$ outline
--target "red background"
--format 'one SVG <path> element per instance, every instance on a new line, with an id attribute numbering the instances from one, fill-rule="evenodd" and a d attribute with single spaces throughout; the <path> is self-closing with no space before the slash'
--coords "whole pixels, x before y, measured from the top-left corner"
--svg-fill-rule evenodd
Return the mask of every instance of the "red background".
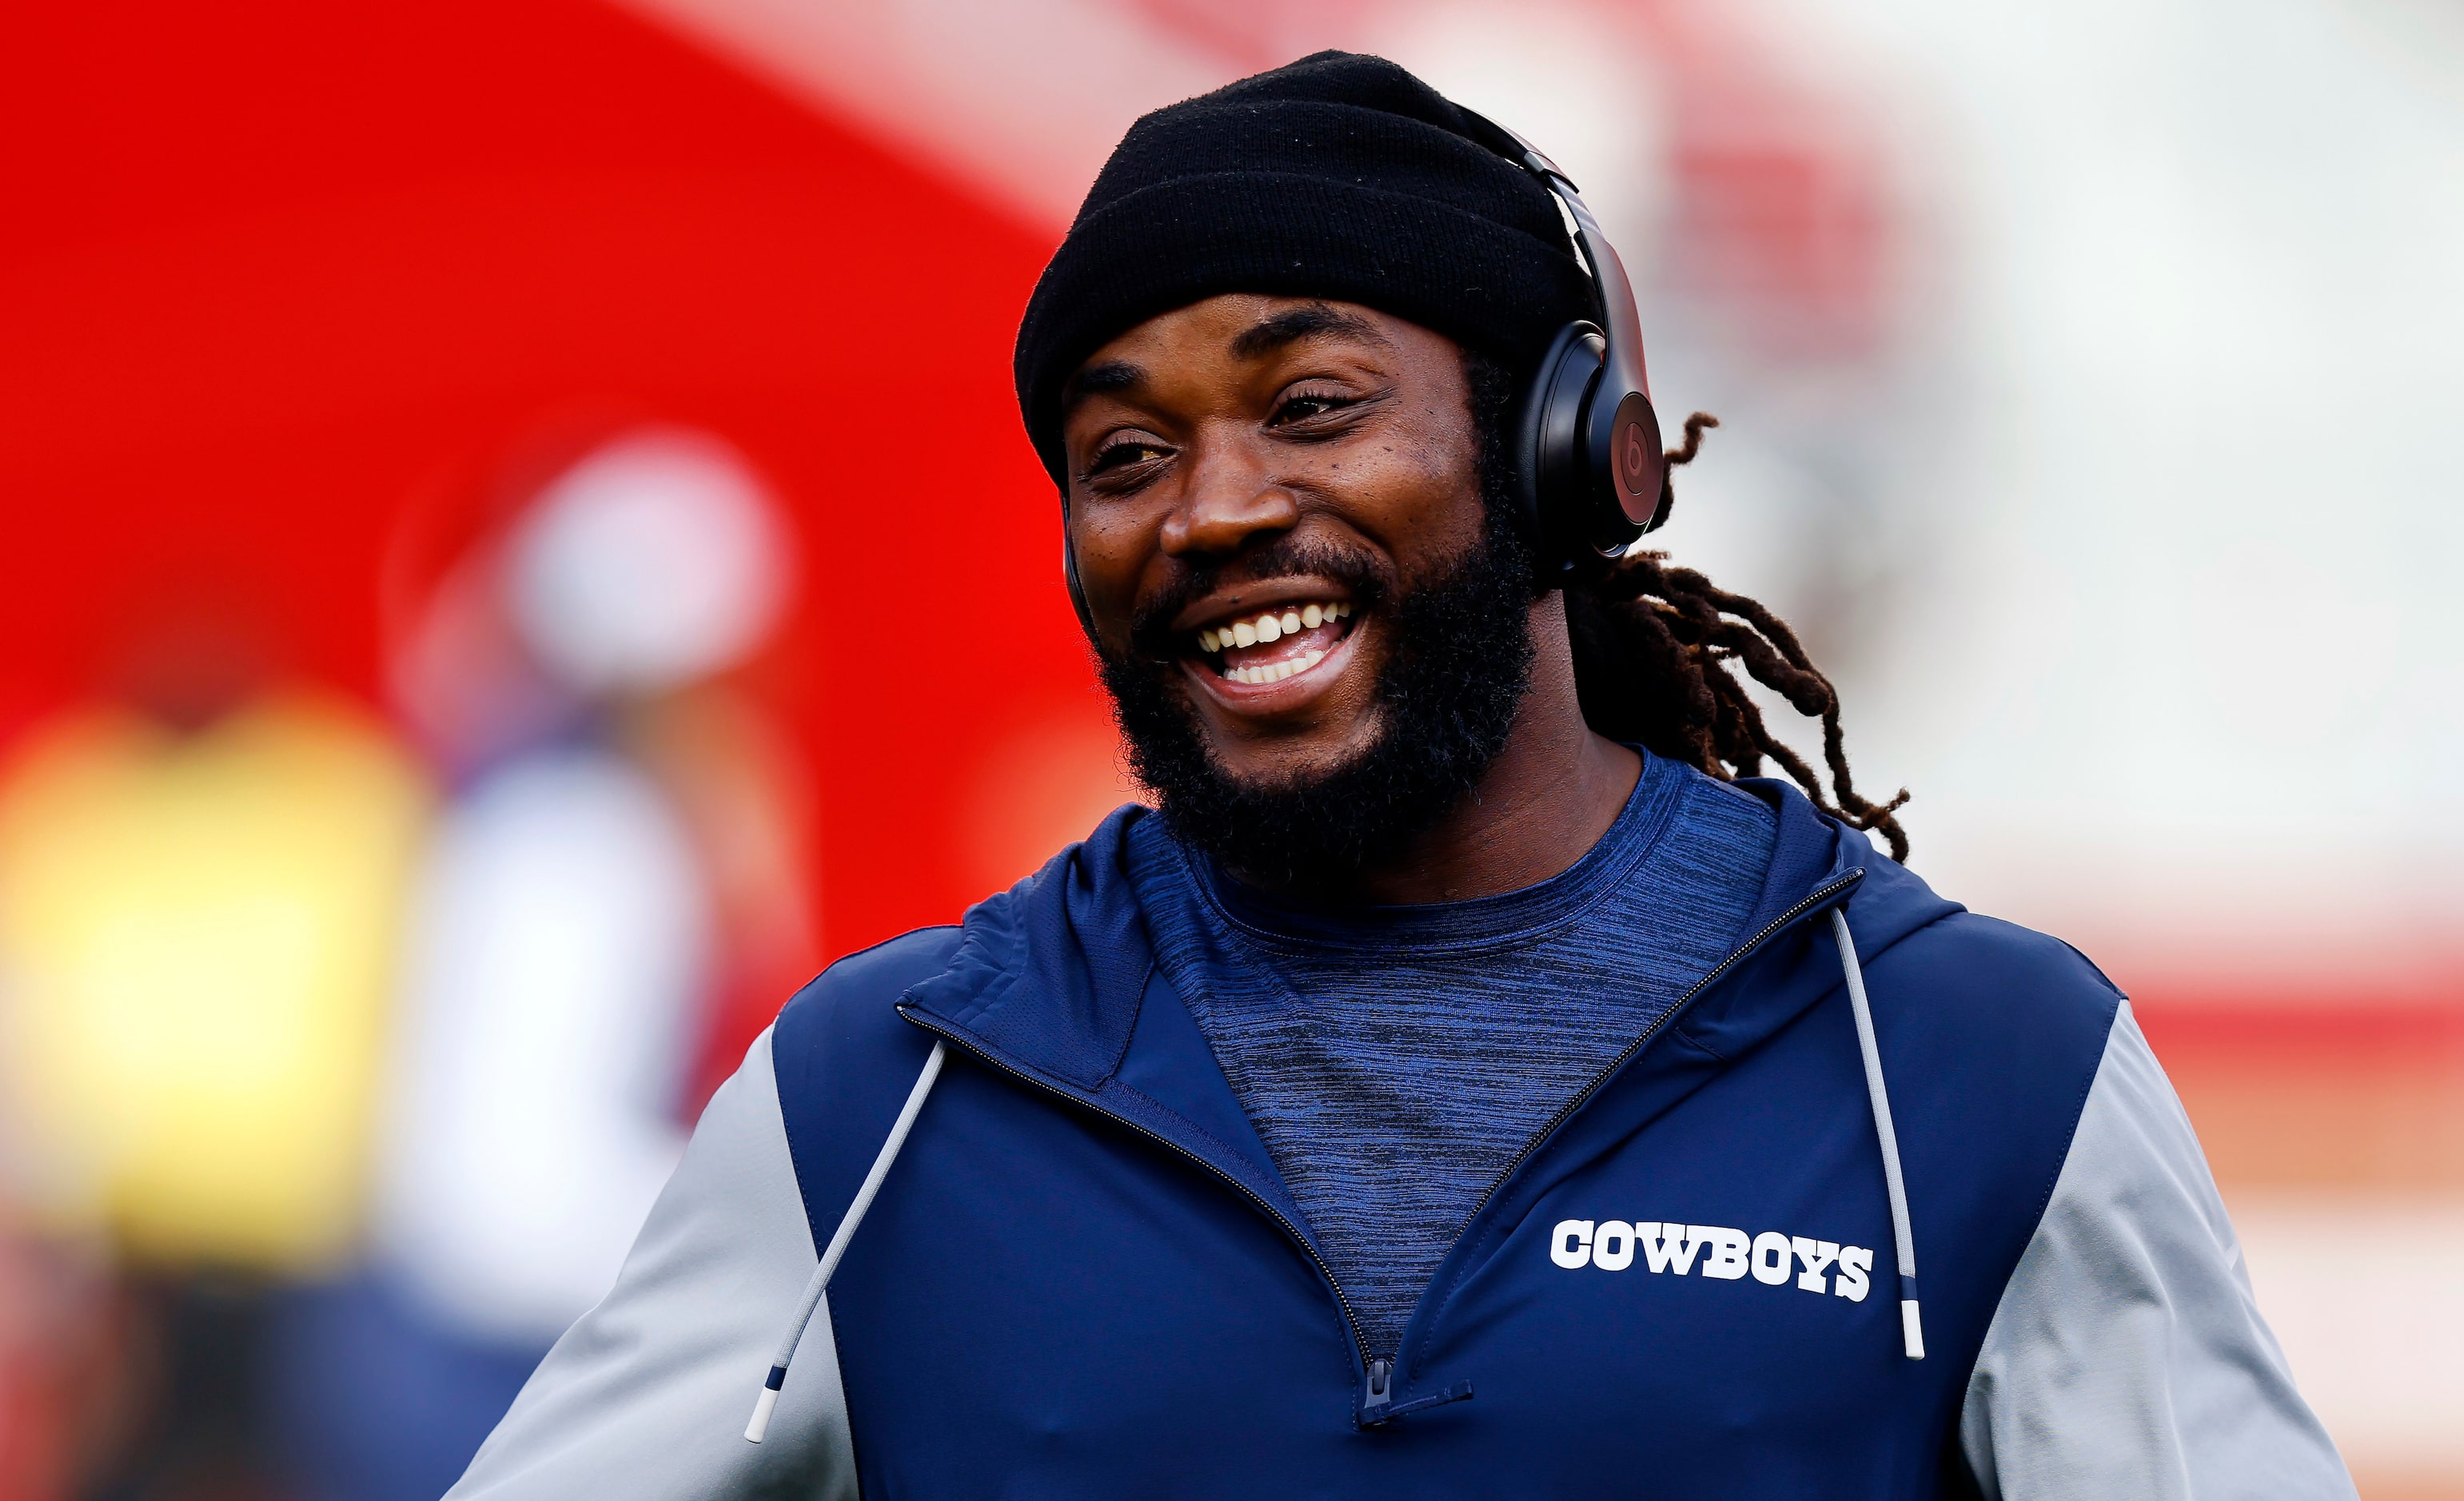
<path id="1" fill-rule="evenodd" d="M 751 677 L 791 721 L 819 783 L 823 943 L 834 954 L 956 913 L 975 895 L 957 824 L 1008 727 L 1102 717 L 1058 578 L 1053 497 L 1019 429 L 1007 380 L 1008 337 L 1049 245 L 804 107 L 595 0 L 370 8 L 253 0 L 222 6 L 107 5 L 20 9 L 0 64 L 0 141 L 11 142 L 0 295 L 1 737 L 93 686 L 131 612 L 173 576 L 234 579 L 265 607 L 300 674 L 381 702 L 380 578 L 422 498 L 468 488 L 541 431 L 580 411 L 639 413 L 708 425 L 742 445 L 790 501 L 803 536 L 804 587 L 790 629 Z"/>

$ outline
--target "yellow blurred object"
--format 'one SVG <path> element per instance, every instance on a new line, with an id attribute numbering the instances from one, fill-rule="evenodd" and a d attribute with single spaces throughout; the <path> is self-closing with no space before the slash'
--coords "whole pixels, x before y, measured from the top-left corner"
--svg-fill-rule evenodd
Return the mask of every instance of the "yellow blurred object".
<path id="1" fill-rule="evenodd" d="M 138 1257 L 298 1273 L 331 1265 L 348 1250 L 361 1206 L 378 1060 L 406 892 L 429 798 L 416 766 L 366 717 L 324 699 L 287 695 L 259 701 L 192 733 L 177 733 L 124 710 L 82 712 L 36 733 L 0 784 L 0 1014 L 6 1021 L 5 1077 L 31 1209 L 66 1226 L 104 1225 Z"/>

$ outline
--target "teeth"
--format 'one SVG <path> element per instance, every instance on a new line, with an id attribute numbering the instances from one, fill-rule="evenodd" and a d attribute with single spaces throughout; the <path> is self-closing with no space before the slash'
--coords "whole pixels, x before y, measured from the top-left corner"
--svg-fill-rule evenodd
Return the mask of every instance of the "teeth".
<path id="1" fill-rule="evenodd" d="M 1227 668 L 1221 674 L 1226 679 L 1246 685 L 1262 685 L 1285 680 L 1312 668 L 1326 659 L 1327 651 L 1310 648 L 1300 660 L 1264 665 Z"/>
<path id="2" fill-rule="evenodd" d="M 1352 617 L 1353 607 L 1348 602 L 1312 602 L 1303 606 L 1262 614 L 1253 620 L 1198 630 L 1197 638 L 1201 650 L 1209 654 L 1275 642 L 1287 636 Z M 1269 675 L 1252 679 L 1228 670 L 1224 675 L 1239 681 L 1275 681 L 1270 668 L 1256 670 Z M 1324 656 L 1323 652 L 1311 652 L 1293 670 L 1304 670 Z"/>

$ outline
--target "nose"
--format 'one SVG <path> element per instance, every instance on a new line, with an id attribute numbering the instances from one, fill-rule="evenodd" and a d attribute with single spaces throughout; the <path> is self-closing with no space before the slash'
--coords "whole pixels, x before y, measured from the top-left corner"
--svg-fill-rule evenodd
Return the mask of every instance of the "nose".
<path id="1" fill-rule="evenodd" d="M 1195 444 L 1180 501 L 1165 518 L 1159 541 L 1165 554 L 1177 559 L 1237 555 L 1264 533 L 1287 533 L 1298 524 L 1300 510 L 1297 498 L 1255 454 L 1239 445 L 1222 446 Z"/>

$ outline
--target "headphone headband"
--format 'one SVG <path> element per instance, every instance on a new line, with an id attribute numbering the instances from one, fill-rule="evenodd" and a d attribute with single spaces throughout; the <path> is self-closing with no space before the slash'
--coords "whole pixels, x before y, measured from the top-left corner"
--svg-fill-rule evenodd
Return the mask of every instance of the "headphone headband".
<path id="1" fill-rule="evenodd" d="M 1532 143 L 1476 111 L 1456 105 L 1492 151 L 1521 166 L 1555 198 L 1572 223 L 1573 249 L 1593 280 L 1599 303 L 1600 323 L 1571 323 L 1554 340 L 1525 398 L 1519 482 L 1527 516 L 1547 543 L 1568 555 L 1579 548 L 1613 556 L 1666 520 L 1671 501 L 1659 426 L 1650 400 L 1638 304 L 1620 258 L 1571 178 Z"/>

